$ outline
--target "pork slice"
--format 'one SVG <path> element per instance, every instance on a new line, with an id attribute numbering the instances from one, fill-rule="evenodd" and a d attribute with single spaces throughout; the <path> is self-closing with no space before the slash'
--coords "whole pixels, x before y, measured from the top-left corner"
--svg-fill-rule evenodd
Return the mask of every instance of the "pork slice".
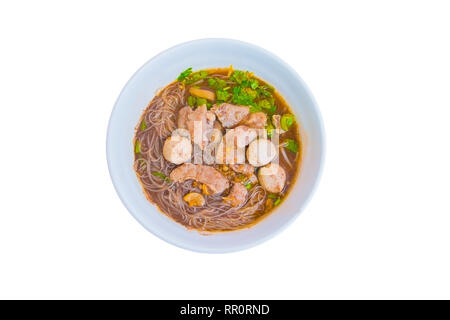
<path id="1" fill-rule="evenodd" d="M 230 166 L 232 170 L 238 173 L 241 173 L 247 176 L 252 176 L 250 175 L 254 174 L 255 169 L 252 165 L 245 163 L 241 164 L 231 164 Z"/>
<path id="2" fill-rule="evenodd" d="M 199 146 L 202 150 L 208 145 L 209 141 L 208 136 L 213 129 L 216 117 L 214 113 L 207 110 L 206 105 L 198 106 L 194 111 L 191 107 L 187 106 L 179 110 L 178 117 L 178 128 L 186 129 L 189 131 L 192 141 Z"/>
<path id="3" fill-rule="evenodd" d="M 245 125 L 251 128 L 259 129 L 263 129 L 266 126 L 267 122 L 267 117 L 265 113 L 263 112 L 256 112 L 248 115 L 246 119 L 244 120 L 243 125 Z"/>
<path id="4" fill-rule="evenodd" d="M 188 117 L 193 111 L 191 107 L 187 106 L 185 106 L 178 111 L 178 115 L 177 124 L 178 128 L 183 129 L 188 129 L 187 125 Z"/>
<path id="5" fill-rule="evenodd" d="M 249 113 L 249 106 L 243 106 L 235 105 L 227 103 L 223 103 L 219 105 L 214 105 L 213 109 L 212 109 L 224 128 L 231 128 L 235 126 L 241 122 Z"/>
<path id="6" fill-rule="evenodd" d="M 189 163 L 186 163 L 174 169 L 170 174 L 170 179 L 176 182 L 182 182 L 187 180 L 192 179 L 204 184 L 208 187 L 212 194 L 221 193 L 229 187 L 229 182 L 227 178 L 222 175 L 219 171 L 214 168 L 210 166 L 204 165 L 197 165 Z"/>
<path id="7" fill-rule="evenodd" d="M 231 189 L 230 194 L 226 197 L 224 197 L 224 200 L 228 203 L 234 207 L 238 206 L 245 202 L 246 198 L 248 192 L 244 185 L 240 183 L 234 183 L 233 187 Z"/>

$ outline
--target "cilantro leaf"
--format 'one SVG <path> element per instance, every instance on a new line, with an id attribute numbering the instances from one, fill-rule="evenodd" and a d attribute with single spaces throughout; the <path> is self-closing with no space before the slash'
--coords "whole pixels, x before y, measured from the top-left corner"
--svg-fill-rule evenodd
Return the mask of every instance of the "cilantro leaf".
<path id="1" fill-rule="evenodd" d="M 299 148 L 298 144 L 295 140 L 291 139 L 286 139 L 284 143 L 284 147 L 289 150 L 295 153 L 297 153 Z"/>
<path id="2" fill-rule="evenodd" d="M 217 90 L 225 88 L 226 84 L 227 84 L 225 80 L 218 78 L 210 78 L 209 77 L 208 82 L 209 85 L 212 89 Z"/>
<path id="3" fill-rule="evenodd" d="M 135 144 L 135 153 L 137 154 L 141 152 L 141 143 L 138 139 Z"/>
<path id="4" fill-rule="evenodd" d="M 147 129 L 147 125 L 145 119 L 143 119 L 140 126 L 140 130 L 143 131 Z"/>
<path id="5" fill-rule="evenodd" d="M 196 98 L 193 96 L 189 96 L 187 99 L 187 101 L 188 105 L 192 107 L 196 105 Z"/>
<path id="6" fill-rule="evenodd" d="M 255 105 L 250 105 L 250 109 L 249 110 L 251 113 L 260 112 L 262 111 L 261 107 L 259 105 L 253 104 Z"/>
<path id="7" fill-rule="evenodd" d="M 206 71 L 199 71 L 194 73 L 193 73 L 186 78 L 185 81 L 186 84 L 191 84 L 203 79 L 207 77 L 208 76 L 208 72 Z"/>
<path id="8" fill-rule="evenodd" d="M 197 97 L 196 100 L 196 106 L 200 106 L 206 104 L 207 104 L 207 100 L 206 99 Z"/>
<path id="9" fill-rule="evenodd" d="M 192 73 L 192 67 L 189 68 L 182 72 L 180 74 L 177 78 L 178 81 L 182 81 L 183 80 Z"/>
<path id="10" fill-rule="evenodd" d="M 216 91 L 216 96 L 217 100 L 226 101 L 228 100 L 231 95 L 231 94 L 223 89 L 220 89 Z"/>
<path id="11" fill-rule="evenodd" d="M 243 81 L 248 79 L 248 72 L 245 71 L 235 70 L 232 75 L 231 74 L 230 80 L 235 82 L 239 84 L 241 84 Z"/>
<path id="12" fill-rule="evenodd" d="M 291 126 L 292 126 L 295 120 L 295 117 L 291 114 L 286 114 L 282 115 L 280 122 L 281 127 L 284 131 L 288 131 L 290 127 Z"/>
<path id="13" fill-rule="evenodd" d="M 279 197 L 274 201 L 273 205 L 276 206 L 281 202 L 281 198 Z"/>
<path id="14" fill-rule="evenodd" d="M 169 183 L 173 182 L 169 179 L 166 175 L 162 173 L 157 171 L 153 171 L 152 173 L 151 171 L 152 175 L 153 175 L 160 178 Z"/>

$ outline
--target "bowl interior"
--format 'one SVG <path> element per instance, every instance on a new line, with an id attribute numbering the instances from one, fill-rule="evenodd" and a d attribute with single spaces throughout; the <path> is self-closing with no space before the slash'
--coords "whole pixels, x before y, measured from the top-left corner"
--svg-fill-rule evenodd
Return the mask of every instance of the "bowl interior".
<path id="1" fill-rule="evenodd" d="M 185 43 L 166 50 L 149 61 L 135 73 L 123 89 L 115 105 L 110 119 L 107 138 L 107 156 L 110 173 L 115 187 L 123 203 L 134 217 L 147 229 L 165 241 L 186 249 L 203 252 L 228 252 L 244 249 L 265 241 L 283 229 L 299 214 L 310 197 L 317 183 L 323 162 L 324 141 L 321 118 L 315 102 L 311 94 L 295 71 L 277 57 L 265 50 L 250 44 L 230 39 L 205 39 Z M 154 96 L 156 91 L 173 81 L 179 73 L 190 66 L 195 70 L 217 67 L 225 67 L 233 64 L 234 69 L 250 70 L 262 79 L 275 86 L 291 107 L 300 124 L 303 146 L 303 161 L 295 184 L 286 198 L 267 218 L 250 228 L 232 232 L 220 233 L 206 236 L 194 231 L 190 231 L 168 218 L 147 200 L 133 170 L 133 149 L 132 142 L 135 127 L 142 112 Z"/>

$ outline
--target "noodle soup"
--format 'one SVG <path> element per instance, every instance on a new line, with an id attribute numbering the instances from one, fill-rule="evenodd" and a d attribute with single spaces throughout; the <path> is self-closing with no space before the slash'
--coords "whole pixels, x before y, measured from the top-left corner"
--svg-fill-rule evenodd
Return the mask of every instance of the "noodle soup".
<path id="1" fill-rule="evenodd" d="M 301 157 L 301 141 L 297 122 L 285 100 L 278 94 L 274 87 L 247 71 L 235 70 L 231 67 L 194 71 L 190 67 L 182 72 L 176 80 L 159 91 L 144 111 L 137 126 L 134 141 L 135 160 L 134 169 L 148 200 L 155 204 L 161 212 L 189 229 L 205 232 L 232 231 L 251 226 L 274 210 L 287 196 L 298 174 Z"/>

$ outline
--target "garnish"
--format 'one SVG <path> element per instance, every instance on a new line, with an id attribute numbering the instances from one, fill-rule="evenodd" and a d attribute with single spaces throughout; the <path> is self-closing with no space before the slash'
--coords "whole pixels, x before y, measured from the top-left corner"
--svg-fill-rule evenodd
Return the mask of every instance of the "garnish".
<path id="1" fill-rule="evenodd" d="M 187 76 L 184 80 L 185 83 L 187 84 L 191 84 L 203 79 L 207 77 L 208 76 L 208 72 L 203 70 L 201 71 L 195 72 Z"/>
<path id="2" fill-rule="evenodd" d="M 208 78 L 208 84 L 212 89 L 216 90 L 223 89 L 227 84 L 225 80 L 218 78 Z"/>
<path id="3" fill-rule="evenodd" d="M 218 89 L 216 92 L 216 94 L 217 100 L 222 101 L 226 101 L 230 98 L 231 94 L 224 89 Z"/>
<path id="4" fill-rule="evenodd" d="M 162 173 L 157 171 L 153 171 L 152 174 L 153 175 L 160 178 L 169 183 L 173 182 L 166 176 L 166 175 Z"/>
<path id="5" fill-rule="evenodd" d="M 206 104 L 210 109 L 211 103 L 208 103 L 206 99 L 198 97 L 190 96 L 187 98 L 187 102 L 189 106 L 193 107 L 200 106 Z"/>
<path id="6" fill-rule="evenodd" d="M 177 78 L 178 81 L 182 81 L 183 80 L 192 73 L 192 67 L 189 68 L 182 72 L 180 74 Z"/>
<path id="7" fill-rule="evenodd" d="M 283 144 L 284 147 L 289 150 L 295 153 L 297 153 L 299 148 L 298 144 L 295 140 L 291 139 L 286 139 L 284 143 Z"/>
<path id="8" fill-rule="evenodd" d="M 135 147 L 135 153 L 137 154 L 141 152 L 141 142 L 138 140 L 136 140 Z"/>
<path id="9" fill-rule="evenodd" d="M 249 78 L 249 73 L 245 71 L 235 70 L 232 75 L 231 74 L 230 80 L 235 82 L 239 84 L 241 84 L 241 83 Z"/>
<path id="10" fill-rule="evenodd" d="M 291 114 L 286 114 L 282 115 L 280 122 L 281 127 L 284 131 L 288 131 L 290 127 L 291 126 L 292 126 L 295 120 L 295 117 Z"/>
<path id="11" fill-rule="evenodd" d="M 142 131 L 146 130 L 147 126 L 145 119 L 144 121 L 143 119 L 140 126 L 140 130 Z"/>
<path id="12" fill-rule="evenodd" d="M 281 198 L 279 197 L 274 201 L 273 205 L 276 206 L 281 202 Z"/>

